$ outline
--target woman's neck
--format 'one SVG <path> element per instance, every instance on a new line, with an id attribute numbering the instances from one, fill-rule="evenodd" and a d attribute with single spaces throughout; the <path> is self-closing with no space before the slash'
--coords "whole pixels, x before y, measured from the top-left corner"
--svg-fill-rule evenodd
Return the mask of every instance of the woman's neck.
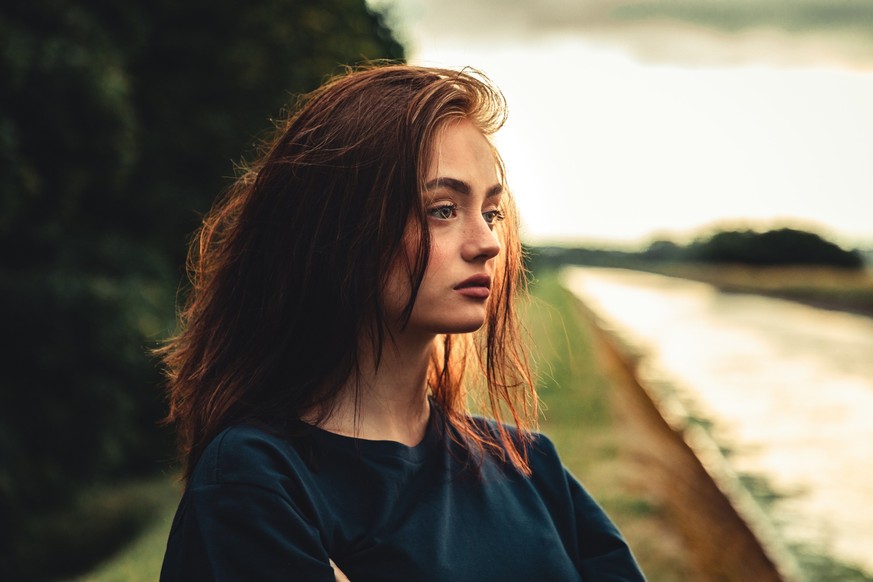
<path id="1" fill-rule="evenodd" d="M 430 406 L 427 394 L 426 378 L 433 345 L 433 337 L 416 342 L 386 341 L 377 367 L 373 353 L 365 352 L 360 357 L 360 372 L 348 379 L 337 396 L 330 416 L 321 423 L 320 427 L 331 432 L 369 440 L 390 440 L 410 446 L 416 445 L 423 439 L 430 413 Z"/>

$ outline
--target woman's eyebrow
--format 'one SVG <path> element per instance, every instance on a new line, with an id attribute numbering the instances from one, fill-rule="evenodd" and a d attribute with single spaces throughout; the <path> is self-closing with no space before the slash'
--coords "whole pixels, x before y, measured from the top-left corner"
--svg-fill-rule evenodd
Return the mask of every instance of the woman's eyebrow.
<path id="1" fill-rule="evenodd" d="M 431 190 L 441 188 L 445 188 L 450 189 L 464 195 L 469 195 L 473 190 L 467 182 L 455 178 L 445 177 L 438 177 L 425 183 L 425 190 Z M 500 195 L 503 190 L 503 184 L 496 184 L 488 189 L 486 193 L 486 199 Z"/>

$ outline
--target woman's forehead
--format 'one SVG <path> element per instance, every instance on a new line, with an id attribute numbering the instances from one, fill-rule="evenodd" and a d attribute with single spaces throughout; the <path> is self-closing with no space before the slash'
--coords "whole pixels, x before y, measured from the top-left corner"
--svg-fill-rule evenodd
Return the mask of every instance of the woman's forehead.
<path id="1" fill-rule="evenodd" d="M 437 131 L 431 150 L 427 171 L 426 182 L 429 183 L 440 178 L 457 180 L 478 188 L 491 189 L 501 183 L 498 170 L 499 165 L 494 147 L 481 130 L 472 122 L 465 118 L 458 118 L 445 123 Z M 445 179 L 442 183 L 449 183 Z"/>

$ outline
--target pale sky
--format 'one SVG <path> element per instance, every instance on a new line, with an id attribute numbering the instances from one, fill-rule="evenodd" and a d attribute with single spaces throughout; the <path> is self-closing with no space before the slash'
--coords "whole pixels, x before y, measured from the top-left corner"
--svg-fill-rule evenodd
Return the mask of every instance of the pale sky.
<path id="1" fill-rule="evenodd" d="M 543 0 L 539 3 L 486 0 L 372 0 L 373 5 L 394 5 L 395 24 L 413 63 L 456 67 L 472 66 L 486 73 L 505 93 L 510 109 L 509 121 L 495 139 L 508 167 L 509 184 L 519 203 L 526 240 L 533 242 L 570 241 L 616 245 L 644 244 L 657 236 L 690 237 L 714 225 L 768 227 L 787 225 L 815 230 L 849 246 L 873 246 L 873 11 L 851 14 L 821 30 L 793 14 L 764 14 L 776 22 L 793 22 L 790 33 L 744 13 L 733 16 L 753 19 L 721 29 L 706 22 L 707 15 L 691 14 L 705 24 L 671 19 L 615 20 L 615 6 L 635 4 L 627 0 Z M 770 4 L 780 10 L 793 5 L 776 0 Z M 802 6 L 815 4 L 814 0 L 795 0 Z"/>

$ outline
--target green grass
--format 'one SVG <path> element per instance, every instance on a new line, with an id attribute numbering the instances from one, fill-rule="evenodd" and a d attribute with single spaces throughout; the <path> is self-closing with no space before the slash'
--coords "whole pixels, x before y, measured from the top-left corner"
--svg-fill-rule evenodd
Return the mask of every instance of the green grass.
<path id="1" fill-rule="evenodd" d="M 117 554 L 88 574 L 71 579 L 84 582 L 153 582 L 158 579 L 171 523 L 179 498 L 179 485 L 173 477 L 161 477 L 142 482 L 133 488 L 128 487 L 116 494 L 121 496 L 126 504 L 149 508 L 150 517 L 145 523 L 137 537 Z"/>
<path id="2" fill-rule="evenodd" d="M 532 300 L 526 311 L 526 318 L 532 341 L 535 369 L 539 378 L 538 387 L 544 410 L 540 429 L 554 441 L 564 463 L 601 504 L 623 532 L 647 576 L 660 582 L 690 580 L 689 568 L 681 540 L 673 525 L 667 519 L 659 504 L 632 485 L 639 482 L 637 463 L 625 449 L 624 443 L 634 436 L 625 433 L 629 428 L 618 423 L 611 411 L 610 384 L 598 365 L 591 328 L 577 300 L 559 284 L 556 275 L 544 274 L 531 288 Z"/>
<path id="3" fill-rule="evenodd" d="M 11 541 L 11 555 L 15 557 L 13 577 L 25 580 L 50 580 L 73 579 L 82 572 L 87 572 L 102 560 L 123 550 L 161 515 L 177 496 L 177 488 L 171 485 L 166 476 L 148 478 L 96 485 L 76 494 L 70 499 L 52 506 L 46 505 L 40 512 L 32 512 Z"/>
<path id="4" fill-rule="evenodd" d="M 550 277 L 538 282 L 532 288 L 533 299 L 525 314 L 531 337 L 533 363 L 542 407 L 541 429 L 554 441 L 566 465 L 581 473 L 588 473 L 588 469 L 596 462 L 616 458 L 615 444 L 609 437 L 611 418 L 609 409 L 608 386 L 598 371 L 593 359 L 592 338 L 587 333 L 573 299 L 557 282 L 555 278 Z"/>

